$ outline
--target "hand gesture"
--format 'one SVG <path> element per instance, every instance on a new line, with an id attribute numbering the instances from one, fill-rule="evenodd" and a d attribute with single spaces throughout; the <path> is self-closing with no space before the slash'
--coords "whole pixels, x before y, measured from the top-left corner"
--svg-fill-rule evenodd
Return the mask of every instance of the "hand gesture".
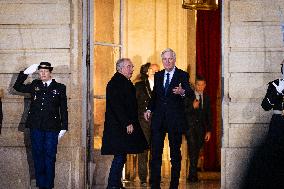
<path id="1" fill-rule="evenodd" d="M 210 140 L 211 136 L 211 132 L 206 132 L 205 137 L 205 142 L 208 142 Z"/>
<path id="2" fill-rule="evenodd" d="M 185 91 L 182 87 L 180 82 L 179 85 L 179 86 L 174 88 L 173 91 L 174 94 L 184 95 Z"/>
<path id="3" fill-rule="evenodd" d="M 151 117 L 151 113 L 148 109 L 144 114 L 144 119 L 147 121 L 149 121 Z"/>
<path id="4" fill-rule="evenodd" d="M 196 99 L 194 99 L 193 103 L 193 107 L 194 109 L 198 109 L 199 107 L 200 101 Z"/>
<path id="5" fill-rule="evenodd" d="M 277 91 L 277 92 L 282 94 L 282 93 L 284 89 L 284 80 L 283 79 L 279 79 L 279 85 L 276 85 L 274 82 L 272 83 L 275 87 Z"/>
<path id="6" fill-rule="evenodd" d="M 134 130 L 134 128 L 132 124 L 131 124 L 127 126 L 127 134 L 132 134 L 132 133 Z"/>
<path id="7" fill-rule="evenodd" d="M 63 138 L 63 136 L 66 132 L 66 130 L 61 130 L 58 135 L 58 141 L 62 136 Z"/>
<path id="8" fill-rule="evenodd" d="M 39 64 L 32 64 L 32 65 L 28 67 L 28 68 L 24 70 L 24 74 L 28 74 L 28 75 L 33 73 L 37 71 L 38 65 Z"/>

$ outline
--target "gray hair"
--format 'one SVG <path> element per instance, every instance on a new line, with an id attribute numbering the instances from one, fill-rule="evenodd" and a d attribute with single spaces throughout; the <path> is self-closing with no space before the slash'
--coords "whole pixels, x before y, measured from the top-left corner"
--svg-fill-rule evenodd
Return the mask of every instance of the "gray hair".
<path id="1" fill-rule="evenodd" d="M 176 53 L 170 48 L 166 48 L 163 52 L 162 50 L 161 57 L 162 59 L 163 57 L 163 55 L 167 52 L 171 52 L 172 55 L 175 60 L 176 60 Z"/>
<path id="2" fill-rule="evenodd" d="M 121 72 L 123 66 L 125 61 L 130 61 L 130 59 L 128 58 L 121 58 L 117 60 L 116 65 L 116 71 Z"/>

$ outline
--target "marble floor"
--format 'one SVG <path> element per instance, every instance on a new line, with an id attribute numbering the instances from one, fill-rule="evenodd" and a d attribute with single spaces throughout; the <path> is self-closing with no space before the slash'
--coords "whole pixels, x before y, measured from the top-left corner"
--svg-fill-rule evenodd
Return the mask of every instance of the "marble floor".
<path id="1" fill-rule="evenodd" d="M 179 189 L 217 189 L 221 188 L 220 176 L 220 172 L 201 172 L 203 173 L 199 173 L 199 175 L 200 181 L 196 183 L 189 183 L 185 178 L 181 178 L 180 181 Z M 124 185 L 126 188 L 127 189 L 149 189 L 151 185 L 147 184 L 147 186 L 141 186 L 139 180 L 140 179 L 135 179 L 135 181 L 124 181 Z M 162 180 L 161 187 L 163 189 L 168 189 L 169 187 L 170 180 L 168 178 L 164 177 Z M 102 185 L 100 186 L 96 186 L 92 188 L 94 189 L 104 189 L 107 187 Z"/>

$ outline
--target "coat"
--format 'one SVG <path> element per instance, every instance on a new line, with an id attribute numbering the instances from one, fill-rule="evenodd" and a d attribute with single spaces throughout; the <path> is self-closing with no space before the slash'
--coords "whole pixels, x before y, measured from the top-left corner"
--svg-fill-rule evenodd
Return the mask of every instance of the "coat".
<path id="1" fill-rule="evenodd" d="M 140 126 L 138 119 L 138 113 L 136 95 L 136 91 L 134 86 L 130 80 L 129 80 L 123 75 L 117 72 L 114 75 L 108 83 L 106 89 L 106 107 L 104 127 L 102 142 L 102 146 L 101 151 L 102 155 L 130 154 L 133 153 L 142 153 L 148 147 L 147 142 Z M 126 127 L 131 124 L 134 126 L 134 130 L 132 134 L 127 134 Z"/>
<path id="2" fill-rule="evenodd" d="M 24 93 L 31 93 L 31 102 L 26 122 L 26 128 L 37 128 L 46 131 L 53 131 L 68 130 L 68 115 L 67 106 L 66 87 L 64 84 L 58 83 L 53 79 L 49 86 L 45 88 L 42 81 L 37 79 L 32 81 L 32 83 L 28 84 L 24 84 L 24 82 L 28 76 L 22 72 L 20 72 L 16 81 L 13 87 L 16 91 Z"/>
<path id="3" fill-rule="evenodd" d="M 151 98 L 151 90 L 150 85 L 148 79 L 146 79 L 135 83 L 136 92 L 136 96 L 138 104 L 138 119 L 144 134 L 147 140 L 148 144 L 150 144 L 150 137 L 151 133 L 150 128 L 150 122 L 145 120 L 144 116 L 144 112 L 146 111 L 148 104 Z"/>

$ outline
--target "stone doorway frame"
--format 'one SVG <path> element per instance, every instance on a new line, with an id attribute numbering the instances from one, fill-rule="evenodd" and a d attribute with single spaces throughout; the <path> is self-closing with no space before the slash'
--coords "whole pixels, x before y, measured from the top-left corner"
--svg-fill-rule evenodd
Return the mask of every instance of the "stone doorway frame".
<path id="1" fill-rule="evenodd" d="M 94 161 L 95 156 L 94 143 L 94 98 L 93 85 L 94 87 L 93 79 L 94 75 L 93 71 L 93 67 L 95 62 L 94 53 L 94 45 L 109 46 L 118 46 L 120 49 L 119 57 L 122 57 L 123 51 L 123 14 L 124 0 L 120 0 L 120 38 L 120 43 L 117 45 L 106 43 L 95 42 L 94 37 L 94 4 L 94 0 L 82 0 L 83 8 L 82 14 L 83 20 L 83 26 L 82 30 L 83 34 L 82 44 L 83 48 L 82 67 L 82 83 L 83 87 L 82 96 L 82 145 L 85 149 L 84 160 L 85 178 L 84 182 L 87 189 L 91 188 L 95 182 L 93 175 L 94 176 L 96 165 Z"/>
<path id="2" fill-rule="evenodd" d="M 88 189 L 92 188 L 92 177 L 95 167 L 92 161 L 94 150 L 93 151 L 91 145 L 94 141 L 90 134 L 93 133 L 94 128 L 93 127 L 93 118 L 92 114 L 93 110 L 93 102 L 92 98 L 93 94 L 92 89 L 92 80 L 89 78 L 92 78 L 92 66 L 91 62 L 93 59 L 93 53 L 90 53 L 90 49 L 92 49 L 92 45 L 93 37 L 91 34 L 93 33 L 93 28 L 89 26 L 91 26 L 91 12 L 93 12 L 93 4 L 92 0 L 83 0 L 82 5 L 83 3 L 83 8 L 82 15 L 83 19 L 82 22 L 83 27 L 82 29 L 83 35 L 82 44 L 83 48 L 82 65 L 82 83 L 83 87 L 82 96 L 82 145 L 85 149 L 85 154 L 83 155 L 84 159 L 84 163 L 85 175 L 84 179 L 85 187 Z"/>

